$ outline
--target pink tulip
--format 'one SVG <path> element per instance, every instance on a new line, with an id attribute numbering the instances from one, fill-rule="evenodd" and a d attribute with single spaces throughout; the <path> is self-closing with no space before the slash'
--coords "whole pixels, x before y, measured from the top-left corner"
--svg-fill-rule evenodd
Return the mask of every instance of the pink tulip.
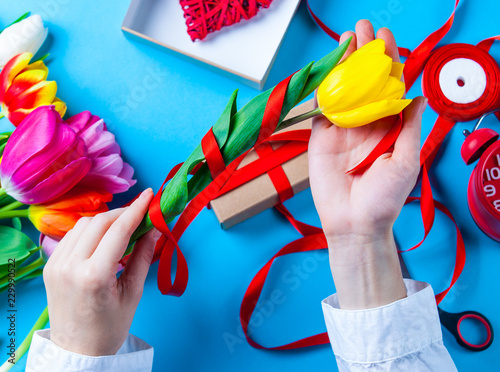
<path id="1" fill-rule="evenodd" d="M 81 186 L 86 186 L 91 188 L 104 190 L 113 194 L 125 192 L 137 182 L 132 179 L 134 171 L 130 165 L 124 162 L 121 156 L 121 150 L 112 133 L 108 131 L 106 125 L 103 120 L 87 111 L 85 111 L 66 120 L 66 122 L 78 135 L 86 143 L 88 150 L 88 157 L 92 159 L 92 166 L 90 170 L 80 183 Z"/>
<path id="2" fill-rule="evenodd" d="M 40 234 L 40 244 L 44 253 L 47 257 L 50 257 L 59 243 L 59 240 L 53 239 L 43 234 Z"/>
<path id="3" fill-rule="evenodd" d="M 87 149 L 84 141 L 68 126 L 62 120 L 54 106 L 42 106 L 31 112 L 22 122 L 13 133 L 6 145 L 0 167 L 0 178 L 1 186 L 0 193 L 6 193 L 22 203 L 29 204 L 38 204 L 47 202 L 64 194 L 80 182 L 89 171 L 92 165 L 92 161 L 87 155 Z"/>

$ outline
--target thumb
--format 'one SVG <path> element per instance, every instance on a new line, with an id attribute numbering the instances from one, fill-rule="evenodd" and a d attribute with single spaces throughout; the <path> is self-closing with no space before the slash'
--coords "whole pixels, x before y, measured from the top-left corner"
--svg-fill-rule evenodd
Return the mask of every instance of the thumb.
<path id="1" fill-rule="evenodd" d="M 153 258 L 156 242 L 162 234 L 154 228 L 137 241 L 129 259 L 126 264 L 124 271 L 119 279 L 126 288 L 133 293 L 138 293 L 142 294 L 143 286 Z"/>

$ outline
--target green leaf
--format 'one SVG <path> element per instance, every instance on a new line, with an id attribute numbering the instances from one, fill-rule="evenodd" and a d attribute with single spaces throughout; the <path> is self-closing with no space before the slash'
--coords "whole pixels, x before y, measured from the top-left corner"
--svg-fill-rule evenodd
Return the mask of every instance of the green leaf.
<path id="1" fill-rule="evenodd" d="M 27 12 L 13 22 L 6 27 L 0 31 L 1 34 L 6 28 L 7 28 L 13 25 L 14 24 L 19 22 L 23 20 L 29 16 L 30 14 L 30 12 Z"/>
<path id="2" fill-rule="evenodd" d="M 235 90 L 232 95 L 222 114 L 216 123 L 213 127 L 213 131 L 220 149 L 224 147 L 230 132 L 231 126 L 231 119 L 237 111 L 236 101 L 238 90 Z"/>
<path id="3" fill-rule="evenodd" d="M 330 72 L 340 61 L 343 56 L 347 50 L 352 39 L 352 36 L 348 39 L 338 47 L 327 55 L 314 64 L 310 72 L 308 80 L 301 95 L 297 104 L 303 100 L 315 90 L 327 76 Z"/>
<path id="4" fill-rule="evenodd" d="M 4 133 L 0 133 L 0 157 L 2 156 L 6 145 L 8 140 L 10 137 L 12 133 L 13 132 L 6 132 Z"/>
<path id="5" fill-rule="evenodd" d="M 9 259 L 16 259 L 16 265 L 20 261 L 30 256 L 31 252 L 30 251 L 37 248 L 37 245 L 26 235 L 22 232 L 13 228 L 6 226 L 0 226 L 0 277 L 4 276 L 7 272 L 7 266 L 9 262 Z"/>
<path id="6" fill-rule="evenodd" d="M 18 217 L 14 217 L 13 219 L 12 217 L 12 222 L 13 226 L 16 230 L 21 231 L 22 229 L 22 223 L 20 218 Z"/>
<path id="7" fill-rule="evenodd" d="M 46 53 L 46 54 L 31 62 L 31 63 L 43 61 L 48 57 L 49 57 L 50 53 Z"/>

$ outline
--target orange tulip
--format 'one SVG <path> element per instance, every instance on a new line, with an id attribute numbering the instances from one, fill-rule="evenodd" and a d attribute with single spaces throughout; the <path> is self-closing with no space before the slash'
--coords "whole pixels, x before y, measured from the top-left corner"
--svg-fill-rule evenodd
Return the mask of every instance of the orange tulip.
<path id="1" fill-rule="evenodd" d="M 46 81 L 48 70 L 43 61 L 39 61 L 29 64 L 32 57 L 32 53 L 22 53 L 12 58 L 1 71 L 0 76 L 0 109 L 2 114 L 9 119 L 9 121 L 17 127 L 28 114 L 39 106 L 54 105 L 57 112 L 63 117 L 66 111 L 66 104 L 56 97 L 57 85 L 55 81 Z"/>
<path id="2" fill-rule="evenodd" d="M 30 206 L 28 210 L 29 218 L 38 230 L 49 237 L 55 239 L 61 239 L 68 231 L 72 229 L 78 220 L 82 217 L 92 217 L 100 213 L 108 211 L 108 207 L 106 203 L 112 201 L 112 194 L 105 192 L 91 191 L 80 189 L 74 189 L 61 197 L 45 204 L 35 204 Z"/>

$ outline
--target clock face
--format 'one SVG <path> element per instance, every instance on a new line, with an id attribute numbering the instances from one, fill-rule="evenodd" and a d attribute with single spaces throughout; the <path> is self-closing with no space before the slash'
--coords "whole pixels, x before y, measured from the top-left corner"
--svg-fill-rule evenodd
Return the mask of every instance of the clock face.
<path id="1" fill-rule="evenodd" d="M 498 218 L 500 218 L 500 147 L 497 142 L 488 149 L 483 156 L 484 162 L 482 168 L 482 189 L 486 198 L 486 200 L 493 208 Z"/>

